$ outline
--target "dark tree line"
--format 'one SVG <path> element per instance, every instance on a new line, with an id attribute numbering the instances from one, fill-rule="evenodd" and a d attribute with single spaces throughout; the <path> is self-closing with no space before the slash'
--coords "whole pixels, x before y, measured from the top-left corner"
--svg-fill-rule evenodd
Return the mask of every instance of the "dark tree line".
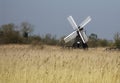
<path id="1" fill-rule="evenodd" d="M 8 24 L 1 25 L 0 28 L 0 44 L 37 44 L 35 45 L 40 44 L 54 45 L 58 45 L 61 46 L 65 45 L 64 40 L 63 41 L 64 36 L 58 39 L 57 40 L 56 36 L 52 36 L 51 34 L 47 34 L 41 37 L 40 35 L 34 35 L 30 34 L 33 32 L 33 27 L 30 23 L 24 22 L 19 26 L 18 26 L 12 23 Z M 98 38 L 97 34 L 92 33 L 89 37 L 89 39 L 88 43 L 89 47 L 107 47 L 114 46 L 118 48 L 120 48 L 120 33 L 116 33 L 114 36 L 114 41 L 112 41 L 112 42 L 105 39 L 102 39 Z M 72 42 L 69 42 L 68 45 L 72 44 Z"/>
<path id="2" fill-rule="evenodd" d="M 20 36 L 20 32 L 16 30 L 15 29 L 15 25 L 13 24 L 7 24 L 0 26 L 0 44 L 4 44 L 15 43 L 21 43 L 22 41 L 22 37 Z"/>
<path id="3" fill-rule="evenodd" d="M 16 26 L 16 25 L 12 23 L 8 24 L 3 24 L 5 25 L 0 26 L 0 44 L 23 44 L 30 43 L 28 35 L 32 32 L 29 30 L 32 30 L 32 28 L 29 23 L 25 22 L 23 22 L 23 24 L 22 22 L 20 26 Z"/>
<path id="4" fill-rule="evenodd" d="M 56 38 L 56 36 L 52 36 L 51 34 L 47 34 L 41 37 L 40 35 L 34 35 L 30 34 L 33 32 L 33 26 L 30 24 L 26 22 L 22 22 L 20 26 L 16 26 L 16 25 L 12 23 L 8 24 L 3 24 L 5 25 L 0 26 L 0 44 L 40 44 L 55 45 L 62 45 L 63 43 L 63 41 L 61 41 L 62 39 L 61 40 Z"/>

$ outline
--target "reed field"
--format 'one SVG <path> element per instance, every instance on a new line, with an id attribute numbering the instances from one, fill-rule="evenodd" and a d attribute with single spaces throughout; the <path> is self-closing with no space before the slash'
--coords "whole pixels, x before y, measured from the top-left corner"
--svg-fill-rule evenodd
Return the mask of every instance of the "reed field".
<path id="1" fill-rule="evenodd" d="M 80 49 L 68 49 L 60 47 L 54 46 L 41 46 L 23 45 L 1 45 L 0 48 L 0 83 L 120 83 L 120 51 L 107 51 L 103 50 L 106 48 L 89 48 L 89 50 L 87 51 Z"/>

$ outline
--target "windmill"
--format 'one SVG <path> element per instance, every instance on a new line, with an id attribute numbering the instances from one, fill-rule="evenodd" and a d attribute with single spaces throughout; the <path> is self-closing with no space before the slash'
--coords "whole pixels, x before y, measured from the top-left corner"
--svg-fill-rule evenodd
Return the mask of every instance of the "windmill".
<path id="1" fill-rule="evenodd" d="M 85 25 L 91 21 L 91 17 L 89 15 L 78 27 L 72 16 L 70 16 L 67 18 L 70 23 L 72 26 L 74 30 L 74 31 L 66 37 L 64 39 L 65 43 L 69 42 L 74 39 L 76 40 L 73 45 L 73 47 L 76 42 L 77 44 L 78 48 L 80 44 L 84 49 L 88 48 L 87 41 L 88 43 L 88 38 L 83 28 L 84 28 Z"/>

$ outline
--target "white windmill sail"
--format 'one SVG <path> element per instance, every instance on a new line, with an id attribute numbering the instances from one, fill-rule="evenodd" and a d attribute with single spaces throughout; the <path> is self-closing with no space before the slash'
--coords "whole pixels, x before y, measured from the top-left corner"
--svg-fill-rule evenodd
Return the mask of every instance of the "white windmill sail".
<path id="1" fill-rule="evenodd" d="M 79 26 L 82 28 L 88 23 L 91 21 L 91 17 L 89 15 Z"/>
<path id="2" fill-rule="evenodd" d="M 76 31 L 73 32 L 66 37 L 64 39 L 65 43 L 66 43 L 70 41 L 76 37 L 78 35 Z"/>
<path id="3" fill-rule="evenodd" d="M 80 31 L 83 38 L 86 44 L 87 41 L 88 43 L 88 38 L 84 31 Z"/>
<path id="4" fill-rule="evenodd" d="M 67 18 L 70 23 L 75 31 L 76 29 L 77 31 L 78 27 L 72 16 L 70 16 Z"/>
<path id="5" fill-rule="evenodd" d="M 79 30 L 79 34 L 84 44 L 85 43 L 86 43 L 81 32 Z"/>

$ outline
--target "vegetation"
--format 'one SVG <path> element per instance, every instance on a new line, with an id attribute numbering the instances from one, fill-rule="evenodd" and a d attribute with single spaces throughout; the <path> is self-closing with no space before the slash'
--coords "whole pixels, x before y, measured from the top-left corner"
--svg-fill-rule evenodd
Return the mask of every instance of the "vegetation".
<path id="1" fill-rule="evenodd" d="M 32 35 L 33 30 L 33 26 L 28 23 L 24 22 L 20 25 L 22 26 L 17 26 L 11 23 L 0 26 L 0 78 L 0 83 L 120 83 L 120 52 L 118 51 L 111 52 L 105 51 L 103 51 L 103 48 L 98 48 L 101 47 L 109 47 L 114 46 L 118 48 L 120 48 L 120 34 L 116 33 L 114 36 L 114 42 L 110 42 L 107 40 L 98 38 L 96 34 L 92 33 L 89 37 L 89 41 L 88 43 L 90 47 L 95 47 L 93 48 L 91 48 L 87 51 L 75 49 L 70 50 L 59 47 L 64 45 L 64 41 L 63 40 L 64 36 L 59 39 L 55 38 L 57 37 L 50 34 L 46 34 L 45 36 Z M 73 42 L 70 42 L 69 45 Z M 24 45 L 19 45 L 19 44 L 23 44 Z M 95 46 L 96 47 L 98 47 L 96 50 Z"/>
<path id="2" fill-rule="evenodd" d="M 102 50 L 104 49 L 100 48 L 96 49 L 91 49 L 91 48 L 87 51 L 75 49 L 72 50 L 62 49 L 60 47 L 50 46 L 45 46 L 44 49 L 38 48 L 40 47 L 32 48 L 28 45 L 3 45 L 1 46 L 0 47 L 0 83 L 120 83 L 120 52 L 114 51 L 116 52 L 107 52 Z"/>
<path id="3" fill-rule="evenodd" d="M 64 41 L 63 40 L 64 36 L 59 39 L 56 38 L 56 36 L 52 36 L 51 34 L 46 34 L 46 35 L 42 37 L 38 35 L 34 35 L 30 34 L 33 32 L 33 25 L 29 24 L 31 23 L 24 22 L 19 26 L 15 25 L 11 23 L 9 24 L 7 24 L 0 26 L 0 44 L 36 44 L 34 43 L 38 44 L 36 43 L 40 44 L 53 45 L 57 45 L 62 46 L 64 45 Z M 97 34 L 92 33 L 89 37 L 89 39 L 88 43 L 89 47 L 109 47 L 114 46 L 120 49 L 120 34 L 118 33 L 117 32 L 114 36 L 114 42 L 109 41 L 105 39 L 102 39 L 98 38 Z M 72 44 L 72 42 L 69 42 L 68 45 Z"/>
<path id="4" fill-rule="evenodd" d="M 116 33 L 114 36 L 114 41 L 115 41 L 114 45 L 118 48 L 120 49 L 120 33 Z"/>

